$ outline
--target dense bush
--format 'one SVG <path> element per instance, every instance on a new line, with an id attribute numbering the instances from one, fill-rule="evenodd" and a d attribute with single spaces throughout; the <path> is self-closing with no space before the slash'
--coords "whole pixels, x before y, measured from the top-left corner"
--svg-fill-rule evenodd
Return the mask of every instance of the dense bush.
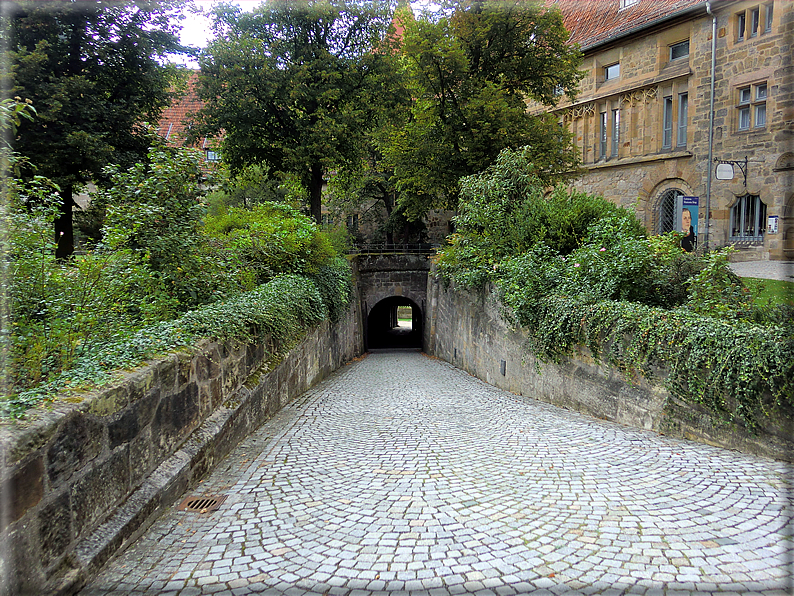
<path id="1" fill-rule="evenodd" d="M 36 385 L 15 392 L 0 402 L 0 415 L 21 417 L 26 410 L 57 394 L 66 394 L 104 385 L 113 381 L 117 371 L 138 366 L 148 359 L 175 349 L 194 345 L 198 339 L 205 337 L 221 339 L 251 339 L 266 333 L 286 346 L 300 336 L 303 331 L 327 318 L 328 309 L 316 284 L 302 276 L 284 275 L 236 297 L 206 305 L 172 320 L 155 323 L 140 329 L 116 333 L 103 342 L 93 344 L 76 358 L 69 369 L 53 373 Z"/>
<path id="2" fill-rule="evenodd" d="M 601 198 L 558 187 L 549 194 L 534 174 L 534 169 L 527 163 L 522 150 L 505 150 L 485 173 L 462 179 L 458 214 L 454 219 L 456 233 L 450 237 L 450 245 L 443 251 L 438 263 L 440 273 L 446 279 L 467 287 L 477 287 L 499 276 L 497 269 L 505 259 L 522 254 L 544 243 L 554 253 L 564 256 L 585 245 L 590 225 L 610 214 L 616 215 L 616 229 L 599 231 L 599 239 L 592 241 L 608 246 L 646 236 L 645 230 L 638 221 L 624 210 Z"/>
<path id="3" fill-rule="evenodd" d="M 204 232 L 216 250 L 235 255 L 240 272 L 253 272 L 252 283 L 257 284 L 268 280 L 278 273 L 316 274 L 321 267 L 329 263 L 335 254 L 327 235 L 321 233 L 313 221 L 287 205 L 272 203 L 264 203 L 248 208 L 231 207 L 214 216 L 208 216 L 205 221 Z"/>
<path id="4" fill-rule="evenodd" d="M 350 302 L 351 276 L 349 264 L 335 252 L 330 241 L 309 218 L 284 205 L 262 204 L 249 211 L 233 208 L 216 217 L 205 219 L 204 190 L 206 181 L 196 152 L 171 150 L 160 145 L 152 147 L 146 163 L 137 164 L 128 171 L 107 170 L 113 185 L 94 194 L 95 203 L 105 214 L 101 236 L 95 248 L 64 263 L 55 259 L 53 225 L 61 201 L 56 187 L 46 179 L 8 180 L 4 223 L 7 233 L 6 265 L 8 272 L 7 292 L 11 314 L 7 388 L 0 410 L 17 415 L 55 391 L 84 387 L 108 377 L 113 368 L 136 365 L 146 356 L 191 342 L 197 337 L 250 337 L 252 333 L 267 332 L 280 339 L 295 338 L 302 328 L 328 317 L 337 319 Z"/>
<path id="5" fill-rule="evenodd" d="M 638 374 L 651 378 L 660 365 L 666 372 L 665 382 L 674 395 L 707 406 L 724 420 L 740 420 L 752 429 L 772 407 L 794 407 L 794 324 L 784 307 L 757 306 L 752 293 L 729 268 L 730 249 L 692 254 L 682 252 L 679 233 L 648 237 L 632 211 L 609 204 L 603 199 L 561 189 L 546 194 L 518 153 L 506 152 L 492 169 L 464 181 L 456 234 L 438 259 L 438 274 L 462 287 L 481 288 L 491 281 L 505 307 L 504 317 L 527 332 L 529 349 L 542 361 L 557 361 L 586 345 L 594 355 L 621 369 L 631 380 Z"/>

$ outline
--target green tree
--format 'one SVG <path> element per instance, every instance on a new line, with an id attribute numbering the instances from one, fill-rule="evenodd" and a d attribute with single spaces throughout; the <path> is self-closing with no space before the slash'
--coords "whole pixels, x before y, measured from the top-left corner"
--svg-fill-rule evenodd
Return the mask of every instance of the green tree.
<path id="1" fill-rule="evenodd" d="M 528 100 L 543 106 L 554 106 L 563 94 L 574 97 L 581 74 L 578 69 L 581 55 L 577 47 L 567 44 L 568 36 L 560 12 L 526 0 L 498 1 L 461 0 L 445 2 L 434 19 L 427 15 L 406 24 L 402 47 L 402 66 L 410 84 L 412 107 L 406 120 L 393 128 L 383 144 L 384 158 L 394 170 L 402 204 L 411 219 L 419 218 L 432 208 L 454 208 L 457 202 L 460 177 L 486 170 L 503 148 L 529 147 L 536 175 L 545 183 L 557 183 L 578 166 L 578 157 L 568 132 L 560 127 L 556 119 L 544 113 L 532 114 L 527 109 Z"/>
<path id="2" fill-rule="evenodd" d="M 390 93 L 394 56 L 386 51 L 377 51 L 386 37 L 391 20 L 389 3 L 385 1 L 341 0 L 294 2 L 286 0 L 269 0 L 251 12 L 227 5 L 216 8 L 214 25 L 216 37 L 202 54 L 199 93 L 205 104 L 197 119 L 196 134 L 225 134 L 221 152 L 234 174 L 250 164 L 265 164 L 273 171 L 296 174 L 308 191 L 311 215 L 319 223 L 321 219 L 321 192 L 325 176 L 331 170 L 357 166 L 364 146 L 364 134 L 373 127 L 378 107 Z"/>
<path id="3" fill-rule="evenodd" d="M 64 1 L 48 2 L 21 1 L 4 3 L 3 28 L 7 36 L 11 80 L 6 83 L 12 94 L 32 101 L 38 117 L 19 126 L 14 148 L 36 168 L 36 174 L 48 177 L 61 188 L 62 206 L 55 227 L 58 258 L 68 257 L 73 251 L 72 210 L 74 189 L 89 181 L 100 181 L 103 166 L 113 162 L 125 168 L 145 157 L 149 146 L 144 122 L 155 122 L 171 100 L 173 87 L 179 76 L 176 67 L 162 65 L 167 54 L 184 52 L 177 38 L 178 17 L 184 0 L 138 0 L 123 2 L 92 0 Z M 28 177 L 34 171 L 29 168 L 22 173 Z"/>

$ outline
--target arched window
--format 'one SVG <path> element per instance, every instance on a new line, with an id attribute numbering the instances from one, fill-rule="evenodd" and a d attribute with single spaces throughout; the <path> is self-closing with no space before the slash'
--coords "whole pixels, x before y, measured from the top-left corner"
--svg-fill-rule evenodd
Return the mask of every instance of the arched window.
<path id="1" fill-rule="evenodd" d="M 762 242 L 767 224 L 767 206 L 761 201 L 759 196 L 747 194 L 739 198 L 731 208 L 730 215 L 730 228 L 731 232 L 730 239 L 734 241 L 747 242 Z"/>
<path id="2" fill-rule="evenodd" d="M 657 202 L 657 219 L 656 234 L 663 234 L 679 229 L 676 223 L 680 221 L 681 216 L 683 191 L 677 189 L 668 189 L 661 194 Z"/>

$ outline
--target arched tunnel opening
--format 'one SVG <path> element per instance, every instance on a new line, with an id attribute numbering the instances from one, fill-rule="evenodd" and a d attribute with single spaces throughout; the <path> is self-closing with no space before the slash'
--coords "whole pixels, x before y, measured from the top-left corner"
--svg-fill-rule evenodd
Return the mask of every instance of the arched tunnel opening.
<path id="1" fill-rule="evenodd" d="M 422 325 L 423 320 L 421 308 L 408 298 L 397 296 L 393 296 L 382 300 L 373 306 L 367 316 L 367 349 L 417 348 L 422 349 L 422 342 L 423 338 Z"/>

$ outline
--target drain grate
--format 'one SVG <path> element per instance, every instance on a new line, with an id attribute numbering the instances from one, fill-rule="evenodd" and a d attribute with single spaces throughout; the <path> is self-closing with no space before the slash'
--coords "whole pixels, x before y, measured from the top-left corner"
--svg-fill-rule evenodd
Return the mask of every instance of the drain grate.
<path id="1" fill-rule="evenodd" d="M 194 496 L 185 498 L 177 508 L 178 510 L 182 511 L 202 513 L 209 513 L 217 510 L 227 497 L 226 495 L 220 495 L 218 496 Z"/>

